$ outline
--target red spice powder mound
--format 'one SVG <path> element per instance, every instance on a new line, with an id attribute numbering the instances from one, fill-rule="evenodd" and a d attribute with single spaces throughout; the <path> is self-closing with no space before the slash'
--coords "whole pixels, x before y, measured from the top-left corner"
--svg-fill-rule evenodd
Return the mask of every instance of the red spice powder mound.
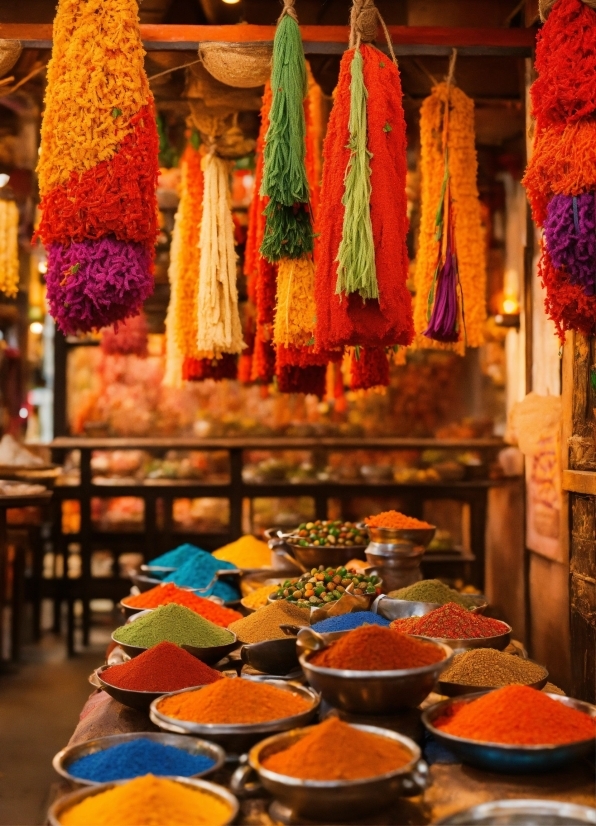
<path id="1" fill-rule="evenodd" d="M 209 684 L 223 679 L 223 675 L 196 658 L 182 648 L 170 642 L 162 642 L 123 664 L 113 666 L 102 673 L 101 678 L 104 682 L 119 688 L 141 691 L 166 692 L 176 691 L 185 688 Z"/>
<path id="2" fill-rule="evenodd" d="M 507 632 L 507 627 L 504 623 L 472 612 L 452 602 L 440 607 L 421 617 L 412 617 L 394 620 L 391 624 L 390 628 L 399 632 L 429 637 L 451 639 L 471 639 L 493 637 Z"/>
<path id="3" fill-rule="evenodd" d="M 140 594 L 126 597 L 125 604 L 141 609 L 155 608 L 159 606 L 174 603 L 187 607 L 219 626 L 227 628 L 229 624 L 243 618 L 240 613 L 207 599 L 198 596 L 192 592 L 179 587 L 172 583 L 165 583 Z"/>
<path id="4" fill-rule="evenodd" d="M 444 653 L 437 646 L 377 625 L 364 625 L 350 632 L 328 648 L 314 655 L 310 661 L 315 665 L 327 668 L 365 671 L 410 669 L 425 666 L 444 659 Z"/>
<path id="5" fill-rule="evenodd" d="M 403 514 L 394 510 L 389 511 L 365 518 L 365 523 L 370 527 L 397 529 L 425 529 L 434 527 L 428 523 Z"/>
<path id="6" fill-rule="evenodd" d="M 516 745 L 553 745 L 591 739 L 596 736 L 596 721 L 587 714 L 567 706 L 528 686 L 510 685 L 491 692 L 469 703 L 455 703 L 447 713 L 434 721 L 434 726 L 445 733 L 478 741 Z"/>
<path id="7" fill-rule="evenodd" d="M 112 233 L 118 240 L 138 242 L 153 246 L 157 235 L 157 213 L 156 194 L 159 144 L 155 122 L 155 108 L 152 102 L 141 108 L 130 121 L 131 131 L 123 140 L 114 156 L 82 174 L 73 172 L 66 184 L 53 189 L 41 199 L 40 208 L 42 213 L 38 233 L 44 245 L 58 243 L 65 246 L 72 241 L 80 242 L 86 239 L 96 239 Z"/>
<path id="8" fill-rule="evenodd" d="M 413 336 L 411 297 L 406 287 L 408 260 L 405 240 L 408 225 L 406 207 L 406 136 L 399 71 L 395 65 L 376 48 L 364 44 L 361 48 L 364 63 L 364 81 L 368 92 L 367 111 L 368 149 L 371 153 L 371 216 L 375 246 L 375 262 L 380 299 L 363 301 L 359 294 L 336 295 L 337 255 L 342 235 L 344 208 L 342 204 L 345 174 L 349 159 L 350 66 L 355 50 L 345 52 L 340 65 L 340 75 L 323 150 L 324 161 L 318 227 L 321 236 L 317 251 L 315 294 L 317 310 L 316 342 L 319 348 L 330 348 L 347 345 L 388 346 L 411 343 Z"/>

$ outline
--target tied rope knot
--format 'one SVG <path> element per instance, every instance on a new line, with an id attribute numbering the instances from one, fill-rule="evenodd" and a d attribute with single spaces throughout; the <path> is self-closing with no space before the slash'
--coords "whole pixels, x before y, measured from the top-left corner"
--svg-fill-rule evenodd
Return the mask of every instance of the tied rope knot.
<path id="1" fill-rule="evenodd" d="M 556 0 L 539 0 L 539 9 L 540 19 L 544 22 L 546 21 L 552 9 L 555 4 Z M 585 5 L 594 10 L 596 10 L 596 0 L 581 0 Z"/>
<path id="2" fill-rule="evenodd" d="M 350 15 L 350 48 L 360 42 L 368 43 L 373 42 L 376 38 L 378 26 L 378 11 L 373 0 L 354 0 Z"/>
<path id="3" fill-rule="evenodd" d="M 280 16 L 277 22 L 279 23 L 285 15 L 290 15 L 297 23 L 298 21 L 297 15 L 294 7 L 295 3 L 295 0 L 284 0 L 284 6 Z"/>

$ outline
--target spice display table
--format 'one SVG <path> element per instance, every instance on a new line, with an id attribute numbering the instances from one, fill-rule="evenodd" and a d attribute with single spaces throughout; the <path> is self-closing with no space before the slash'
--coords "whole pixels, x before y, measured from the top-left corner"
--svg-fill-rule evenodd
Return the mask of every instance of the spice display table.
<path id="1" fill-rule="evenodd" d="M 430 766 L 431 783 L 422 796 L 402 800 L 389 811 L 355 823 L 383 826 L 391 824 L 431 824 L 457 811 L 492 800 L 512 798 L 523 799 L 547 799 L 596 807 L 596 797 L 594 783 L 594 767 L 587 762 L 577 763 L 564 770 L 546 774 L 513 776 L 488 773 L 460 763 L 437 763 Z M 128 732 L 158 731 L 146 714 L 123 706 L 102 692 L 95 691 L 90 697 L 81 714 L 79 723 L 68 745 L 73 745 L 92 738 Z M 269 811 L 272 801 L 268 794 L 241 800 L 241 812 L 239 823 L 245 826 L 275 826 L 293 821 L 271 817 Z M 231 776 L 231 769 L 226 769 L 209 779 L 228 786 Z M 55 783 L 52 793 L 53 799 L 71 790 L 66 782 Z M 404 722 L 407 736 L 414 736 L 411 723 Z M 383 726 L 387 725 L 387 720 L 381 716 L 375 724 Z M 434 700 L 432 694 L 426 702 Z"/>

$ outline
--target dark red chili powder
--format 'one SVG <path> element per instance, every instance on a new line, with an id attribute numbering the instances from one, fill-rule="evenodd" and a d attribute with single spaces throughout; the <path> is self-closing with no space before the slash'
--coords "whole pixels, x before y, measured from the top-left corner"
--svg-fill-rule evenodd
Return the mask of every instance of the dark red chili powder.
<path id="1" fill-rule="evenodd" d="M 173 643 L 162 642 L 123 664 L 113 666 L 102 673 L 101 678 L 104 682 L 119 688 L 139 691 L 166 692 L 176 691 L 185 688 L 209 684 L 223 678 L 221 674 Z"/>
<path id="2" fill-rule="evenodd" d="M 394 620 L 391 624 L 391 628 L 399 632 L 437 638 L 459 639 L 484 638 L 501 635 L 507 631 L 507 626 L 502 622 L 474 613 L 451 602 L 440 607 L 421 617 L 412 617 Z"/>

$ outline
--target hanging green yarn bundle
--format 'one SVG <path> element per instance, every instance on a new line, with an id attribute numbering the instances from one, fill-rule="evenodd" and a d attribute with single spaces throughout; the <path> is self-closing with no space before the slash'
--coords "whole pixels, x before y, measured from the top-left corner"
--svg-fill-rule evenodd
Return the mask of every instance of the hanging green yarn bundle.
<path id="1" fill-rule="evenodd" d="M 350 67 L 351 77 L 350 93 L 349 140 L 348 146 L 351 154 L 345 177 L 345 188 L 342 202 L 345 208 L 341 241 L 338 249 L 337 260 L 339 264 L 337 273 L 336 294 L 359 293 L 364 300 L 379 297 L 375 263 L 375 252 L 370 207 L 372 189 L 370 159 L 372 155 L 367 148 L 367 121 L 366 106 L 368 94 L 364 82 L 362 53 L 356 48 Z"/>
<path id="2" fill-rule="evenodd" d="M 309 191 L 305 165 L 305 145 L 306 127 L 304 111 L 304 100 L 307 94 L 307 75 L 299 25 L 291 14 L 284 13 L 277 27 L 273 49 L 271 85 L 272 89 L 272 104 L 270 112 L 270 125 L 265 138 L 263 180 L 261 194 L 269 197 L 269 202 L 265 210 L 266 224 L 261 254 L 270 261 L 277 261 L 281 258 L 296 258 L 313 250 L 313 233 L 309 207 Z"/>

